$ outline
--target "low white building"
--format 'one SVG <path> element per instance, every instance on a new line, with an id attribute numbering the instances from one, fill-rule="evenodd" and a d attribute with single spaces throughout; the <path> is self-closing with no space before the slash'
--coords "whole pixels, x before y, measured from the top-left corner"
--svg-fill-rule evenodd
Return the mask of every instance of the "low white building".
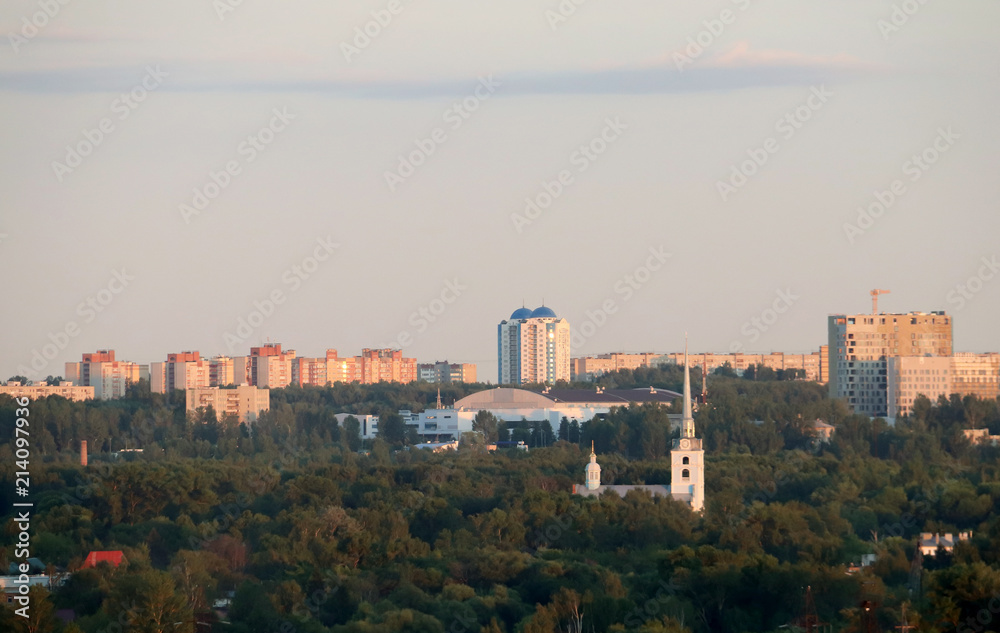
<path id="1" fill-rule="evenodd" d="M 472 431 L 472 423 L 479 411 L 488 411 L 500 420 L 511 423 L 525 420 L 529 422 L 548 422 L 554 434 L 564 417 L 570 422 L 584 423 L 598 416 L 605 416 L 615 407 L 623 407 L 633 403 L 641 404 L 653 402 L 666 406 L 682 395 L 669 390 L 649 388 L 612 390 L 550 389 L 540 392 L 514 388 L 495 388 L 471 394 L 455 402 L 451 409 L 428 409 L 419 413 L 403 410 L 399 411 L 408 427 L 414 428 L 421 437 L 460 439 L 462 433 Z M 672 428 L 680 428 L 681 414 L 669 414 Z"/>
<path id="2" fill-rule="evenodd" d="M 334 415 L 338 422 L 338 425 L 342 428 L 345 420 L 349 417 L 354 417 L 360 422 L 360 434 L 363 439 L 374 439 L 378 433 L 379 416 L 375 415 L 368 415 L 345 413 L 339 413 Z"/>
<path id="3" fill-rule="evenodd" d="M 921 552 L 924 556 L 936 556 L 939 547 L 944 549 L 945 552 L 951 553 L 956 543 L 960 541 L 965 541 L 971 539 L 972 531 L 959 532 L 957 539 L 952 533 L 939 534 L 931 533 L 921 533 L 920 538 L 919 545 Z"/>

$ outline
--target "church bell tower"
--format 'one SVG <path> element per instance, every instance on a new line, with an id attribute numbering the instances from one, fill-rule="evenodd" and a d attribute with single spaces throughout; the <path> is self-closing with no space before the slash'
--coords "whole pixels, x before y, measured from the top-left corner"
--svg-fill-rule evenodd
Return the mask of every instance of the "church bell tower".
<path id="1" fill-rule="evenodd" d="M 589 463 L 586 468 L 586 480 L 585 484 L 588 489 L 595 490 L 599 488 L 601 484 L 601 468 L 597 462 L 592 441 L 592 450 Z"/>
<path id="2" fill-rule="evenodd" d="M 671 494 L 675 499 L 686 501 L 695 512 L 701 512 L 704 507 L 705 492 L 704 487 L 704 452 L 701 439 L 696 438 L 692 409 L 689 363 L 688 362 L 687 340 L 685 346 L 684 364 L 683 411 L 681 432 L 679 438 L 673 441 L 671 453 Z"/>

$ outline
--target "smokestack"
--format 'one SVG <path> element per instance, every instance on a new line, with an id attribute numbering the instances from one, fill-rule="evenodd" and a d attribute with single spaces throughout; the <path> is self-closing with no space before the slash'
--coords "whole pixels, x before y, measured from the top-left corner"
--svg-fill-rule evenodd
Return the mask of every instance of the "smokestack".
<path id="1" fill-rule="evenodd" d="M 80 462 L 81 466 L 86 467 L 88 464 L 87 443 L 86 439 L 81 441 L 80 456 Z"/>

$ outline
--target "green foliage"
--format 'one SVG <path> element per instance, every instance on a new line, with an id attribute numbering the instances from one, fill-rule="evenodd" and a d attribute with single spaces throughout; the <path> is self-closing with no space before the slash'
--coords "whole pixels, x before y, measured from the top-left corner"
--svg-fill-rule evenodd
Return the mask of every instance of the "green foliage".
<path id="1" fill-rule="evenodd" d="M 753 380 L 717 373 L 709 378 L 710 402 L 695 414 L 706 448 L 707 508 L 697 516 L 682 503 L 638 492 L 589 498 L 573 496 L 594 441 L 607 483 L 669 484 L 671 425 L 664 409 L 650 405 L 629 405 L 578 426 L 564 420 L 556 434 L 536 422 L 499 423 L 478 415 L 477 432 L 529 443 L 531 452 L 463 450 L 453 453 L 397 450 L 407 442 L 407 430 L 393 407 L 418 409 L 434 401 L 436 387 L 386 385 L 274 390 L 271 410 L 250 428 L 205 411 L 188 417 L 181 396 L 152 394 L 139 386 L 123 401 L 75 403 L 54 397 L 32 403 L 32 548 L 46 563 L 77 571 L 49 597 L 36 589 L 37 620 L 32 630 L 8 607 L 0 607 L 0 630 L 81 633 L 116 630 L 249 633 L 325 633 L 329 631 L 646 631 L 650 632 L 775 631 L 797 620 L 805 610 L 805 586 L 812 586 L 818 617 L 838 630 L 860 630 L 862 595 L 877 595 L 881 628 L 895 627 L 903 603 L 922 630 L 990 630 L 1000 583 L 1000 469 L 998 448 L 968 445 L 960 431 L 973 426 L 1000 432 L 999 403 L 957 398 L 921 403 L 894 427 L 849 413 L 820 386 L 755 370 Z M 679 389 L 678 367 L 609 373 L 604 387 Z M 918 532 L 974 532 L 951 553 L 920 559 L 913 548 Z M 380 437 L 361 455 L 360 424 L 351 416 L 338 428 L 333 413 L 380 414 Z M 12 508 L 14 457 L 9 443 L 0 445 L 0 500 Z M 88 551 L 123 549 L 128 564 L 77 570 Z M 0 539 L 0 557 L 11 561 L 16 534 L 8 512 Z M 12 437 L 14 401 L 0 396 L 0 433 Z M 810 426 L 818 417 L 838 427 L 829 444 L 817 443 Z M 88 468 L 79 467 L 76 456 L 80 437 L 95 438 Z M 845 567 L 873 552 L 876 564 L 850 576 Z M 127 443 L 145 450 L 130 460 L 108 457 Z M 75 609 L 77 620 L 67 628 L 54 615 L 54 609 Z M 222 623 L 211 604 L 233 597 Z M 465 385 L 443 387 L 449 400 L 464 395 Z"/>

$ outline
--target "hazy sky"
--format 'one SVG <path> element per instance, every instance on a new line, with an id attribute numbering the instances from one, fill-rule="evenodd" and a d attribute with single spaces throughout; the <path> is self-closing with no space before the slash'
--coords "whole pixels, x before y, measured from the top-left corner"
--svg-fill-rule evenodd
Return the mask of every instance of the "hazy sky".
<path id="1" fill-rule="evenodd" d="M 812 351 L 825 342 L 827 314 L 870 310 L 870 288 L 891 289 L 879 302 L 885 311 L 948 310 L 958 351 L 997 351 L 996 315 L 1000 307 L 999 180 L 1000 5 L 990 0 L 936 2 L 757 0 L 679 2 L 398 0 L 352 1 L 175 0 L 157 3 L 98 0 L 5 0 L 0 15 L 0 175 L 0 263 L 5 271 L 0 372 L 3 379 L 35 360 L 39 375 L 58 374 L 82 353 L 112 347 L 121 359 L 146 363 L 183 350 L 237 354 L 269 339 L 308 357 L 393 344 L 421 361 L 476 362 L 482 380 L 496 380 L 496 324 L 522 304 L 550 306 L 576 330 L 574 354 L 680 350 L 687 330 L 693 351 Z"/>

